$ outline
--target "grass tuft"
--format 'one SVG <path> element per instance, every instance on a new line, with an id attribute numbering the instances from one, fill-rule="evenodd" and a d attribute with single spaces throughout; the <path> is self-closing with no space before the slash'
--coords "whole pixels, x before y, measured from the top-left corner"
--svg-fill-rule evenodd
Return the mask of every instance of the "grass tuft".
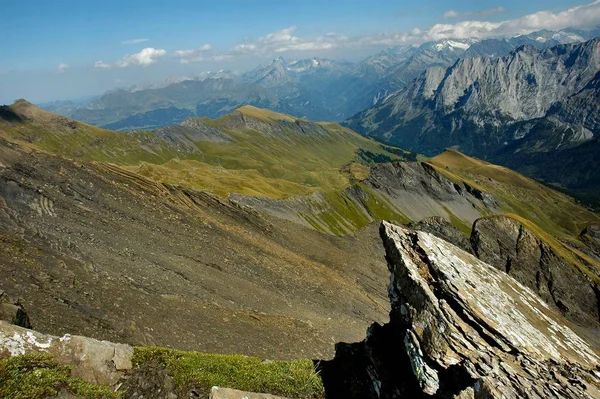
<path id="1" fill-rule="evenodd" d="M 42 398 L 56 396 L 61 390 L 65 389 L 77 396 L 92 399 L 106 399 L 121 398 L 120 394 L 112 391 L 109 387 L 89 384 L 79 379 L 70 377 L 71 367 L 58 364 L 48 354 L 32 354 L 13 357 L 0 361 L 0 397 L 4 398 L 21 399 Z"/>
<path id="2" fill-rule="evenodd" d="M 323 388 L 321 378 L 316 374 L 312 360 L 307 359 L 290 361 L 264 361 L 256 358 L 239 355 L 225 355 L 178 351 L 164 348 L 148 347 L 136 347 L 133 359 L 134 366 L 143 368 L 144 364 L 157 363 L 162 364 L 173 378 L 175 384 L 182 392 L 194 388 L 208 393 L 212 386 L 217 386 L 253 392 L 266 393 L 300 399 L 323 398 Z"/>

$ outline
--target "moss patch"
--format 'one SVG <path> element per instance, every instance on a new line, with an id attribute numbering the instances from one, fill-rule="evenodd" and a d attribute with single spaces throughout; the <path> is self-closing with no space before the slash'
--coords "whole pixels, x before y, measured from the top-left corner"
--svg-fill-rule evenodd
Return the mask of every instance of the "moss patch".
<path id="1" fill-rule="evenodd" d="M 63 366 L 52 360 L 51 356 L 44 354 L 33 354 L 8 358 L 0 362 L 0 397 L 5 398 L 20 399 L 43 398 L 57 395 L 61 390 L 65 389 L 78 396 L 92 399 L 101 398 L 105 399 L 120 398 L 119 394 L 114 392 L 108 387 L 89 384 L 79 379 L 70 377 L 71 367 Z"/>
<path id="2" fill-rule="evenodd" d="M 208 393 L 212 386 L 218 386 L 254 392 L 261 392 L 284 396 L 291 398 L 323 398 L 323 387 L 320 377 L 316 374 L 311 360 L 280 361 L 265 362 L 259 359 L 240 355 L 229 355 L 207 354 L 195 352 L 186 352 L 162 348 L 146 347 L 136 347 L 133 359 L 134 366 L 143 368 L 144 364 L 157 363 L 162 364 L 173 378 L 176 385 L 182 392 L 194 388 Z"/>

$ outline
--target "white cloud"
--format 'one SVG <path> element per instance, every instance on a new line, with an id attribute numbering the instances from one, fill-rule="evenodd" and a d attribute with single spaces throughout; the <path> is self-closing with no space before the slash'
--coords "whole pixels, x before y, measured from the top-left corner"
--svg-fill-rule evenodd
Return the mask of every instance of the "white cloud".
<path id="1" fill-rule="evenodd" d="M 443 16 L 446 19 L 451 18 L 455 18 L 460 16 L 461 14 L 458 12 L 454 10 L 448 10 L 450 11 L 446 11 Z"/>
<path id="2" fill-rule="evenodd" d="M 64 73 L 69 67 L 66 63 L 60 63 L 57 68 L 57 71 L 60 73 Z"/>
<path id="3" fill-rule="evenodd" d="M 295 26 L 293 26 L 288 28 L 277 31 L 270 33 L 263 37 L 259 38 L 258 42 L 264 44 L 271 44 L 276 43 L 274 44 L 287 43 L 294 43 L 302 40 L 297 37 L 292 35 L 295 30 L 299 29 Z"/>
<path id="4" fill-rule="evenodd" d="M 302 43 L 297 43 L 275 49 L 275 52 L 279 53 L 289 51 L 315 51 L 331 49 L 337 46 L 331 42 L 304 42 Z"/>
<path id="5" fill-rule="evenodd" d="M 239 44 L 234 47 L 233 52 L 236 53 L 243 54 L 252 52 L 258 48 L 257 44 L 249 43 L 247 44 Z"/>
<path id="6" fill-rule="evenodd" d="M 445 13 L 444 18 L 468 18 L 454 23 L 439 23 L 427 28 L 417 28 L 407 31 L 391 31 L 373 35 L 350 37 L 332 33 L 310 37 L 301 36 L 298 26 L 292 26 L 269 33 L 254 40 L 247 40 L 234 46 L 230 51 L 223 53 L 213 53 L 213 47 L 209 44 L 205 44 L 195 49 L 184 49 L 174 51 L 170 54 L 184 64 L 203 60 L 222 61 L 238 56 L 271 56 L 279 53 L 292 52 L 308 52 L 329 51 L 335 49 L 365 50 L 402 45 L 417 45 L 425 42 L 446 39 L 510 37 L 543 29 L 558 30 L 568 27 L 583 28 L 600 25 L 600 0 L 597 0 L 590 4 L 572 7 L 561 11 L 541 11 L 518 18 L 498 22 L 486 21 L 484 17 L 504 12 L 504 8 L 498 7 L 478 11 L 462 12 L 451 10 Z M 151 65 L 166 54 L 166 50 L 149 47 L 136 54 L 128 55 L 114 63 L 98 61 L 93 66 L 99 69 L 107 69 L 112 67 L 145 66 Z M 147 39 L 132 39 L 122 43 L 141 42 Z"/>
<path id="7" fill-rule="evenodd" d="M 589 4 L 570 8 L 560 12 L 548 11 L 541 11 L 515 19 L 496 22 L 475 19 L 458 22 L 453 24 L 445 23 L 436 24 L 428 29 L 414 29 L 409 32 L 396 31 L 382 33 L 378 35 L 358 37 L 348 41 L 337 43 L 338 47 L 345 46 L 349 47 L 388 46 L 393 46 L 411 44 L 420 44 L 424 42 L 453 38 L 457 39 L 474 38 L 483 39 L 487 38 L 510 37 L 522 34 L 528 34 L 541 29 L 558 30 L 569 27 L 578 28 L 585 28 L 594 27 L 600 24 L 600 0 Z M 498 8 L 483 11 L 468 13 L 472 16 L 485 14 L 489 15 L 493 11 L 499 12 Z"/>
<path id="8" fill-rule="evenodd" d="M 107 69 L 111 68 L 111 65 L 101 60 L 100 61 L 96 61 L 94 64 L 94 68 L 101 69 Z"/>
<path id="9" fill-rule="evenodd" d="M 295 25 L 287 28 L 269 33 L 255 41 L 236 45 L 230 53 L 235 55 L 246 54 L 254 54 L 265 55 L 271 53 L 279 53 L 291 51 L 315 51 L 332 49 L 337 47 L 339 41 L 347 40 L 348 38 L 331 33 L 313 38 L 307 39 L 299 37 L 294 33 L 299 29 Z"/>
<path id="10" fill-rule="evenodd" d="M 179 58 L 181 63 L 186 64 L 192 62 L 197 62 L 201 61 L 205 59 L 205 53 L 206 53 L 212 50 L 212 45 L 208 44 L 203 44 L 200 48 L 191 50 L 178 50 L 174 51 L 173 55 L 177 58 Z"/>
<path id="11" fill-rule="evenodd" d="M 589 4 L 570 8 L 561 12 L 541 11 L 515 19 L 498 22 L 474 21 L 465 21 L 454 24 L 437 24 L 425 32 L 423 40 L 436 40 L 450 38 L 463 38 L 472 37 L 479 38 L 504 37 L 530 33 L 541 29 L 558 30 L 569 27 L 579 28 L 592 27 L 600 24 L 600 0 Z"/>
<path id="12" fill-rule="evenodd" d="M 573 7 L 561 12 L 542 11 L 522 17 L 518 19 L 503 22 L 499 29 L 499 34 L 525 34 L 536 30 L 547 29 L 554 30 L 563 29 L 569 27 L 581 28 L 597 26 L 600 22 L 600 0 L 594 2 L 586 5 Z"/>
<path id="13" fill-rule="evenodd" d="M 227 60 L 233 58 L 233 56 L 229 54 L 219 54 L 217 55 L 211 56 L 210 59 L 214 61 L 220 61 Z"/>
<path id="14" fill-rule="evenodd" d="M 149 39 L 147 38 L 137 38 L 139 39 L 134 39 L 122 41 L 121 44 L 127 45 L 132 44 L 138 44 L 143 43 L 149 41 Z"/>
<path id="15" fill-rule="evenodd" d="M 476 11 L 472 11 L 460 13 L 460 12 L 454 10 L 450 10 L 444 13 L 443 17 L 446 19 L 464 17 L 487 17 L 505 12 L 505 9 L 500 6 L 493 8 L 484 10 Z"/>
<path id="16" fill-rule="evenodd" d="M 162 49 L 157 49 L 150 47 L 148 47 L 135 54 L 125 56 L 122 60 L 117 61 L 115 65 L 119 67 L 140 66 L 146 67 L 158 61 L 158 59 L 166 54 L 166 50 Z"/>

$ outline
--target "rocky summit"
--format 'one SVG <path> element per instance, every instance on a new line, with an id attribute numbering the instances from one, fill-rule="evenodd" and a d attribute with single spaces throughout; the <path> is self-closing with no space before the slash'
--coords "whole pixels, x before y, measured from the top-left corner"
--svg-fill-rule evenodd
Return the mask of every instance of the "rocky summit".
<path id="1" fill-rule="evenodd" d="M 599 350 L 574 332 L 568 321 L 544 302 L 530 289 L 503 272 L 478 259 L 473 255 L 429 233 L 407 229 L 384 222 L 380 229 L 392 278 L 389 287 L 391 305 L 390 322 L 382 326 L 375 323 L 369 330 L 366 339 L 359 344 L 338 344 L 336 358 L 322 366 L 322 373 L 328 397 L 395 398 L 409 397 L 472 398 L 600 398 Z"/>

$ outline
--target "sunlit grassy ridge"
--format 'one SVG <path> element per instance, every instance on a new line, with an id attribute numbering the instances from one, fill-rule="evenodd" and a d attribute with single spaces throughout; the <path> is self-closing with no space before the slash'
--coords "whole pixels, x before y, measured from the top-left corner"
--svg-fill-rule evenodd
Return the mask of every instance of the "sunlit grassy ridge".
<path id="1" fill-rule="evenodd" d="M 135 347 L 133 362 L 135 367 L 143 367 L 149 364 L 154 366 L 158 364 L 166 368 L 167 372 L 172 376 L 175 384 L 181 390 L 182 394 L 191 388 L 195 388 L 204 393 L 208 393 L 213 386 L 219 386 L 253 392 L 260 392 L 300 399 L 323 398 L 323 387 L 321 379 L 316 373 L 312 361 L 307 359 L 288 361 L 264 361 L 260 359 L 238 355 L 226 355 L 179 351 L 165 348 Z"/>
<path id="2" fill-rule="evenodd" d="M 310 194 L 320 191 L 325 193 L 316 201 L 308 200 L 308 211 L 298 215 L 315 229 L 338 235 L 350 234 L 376 220 L 386 219 L 402 223 L 411 221 L 405 214 L 411 203 L 394 203 L 383 190 L 369 188 L 361 182 L 369 177 L 369 165 L 384 162 L 421 159 L 450 180 L 465 183 L 498 199 L 502 212 L 513 213 L 532 221 L 546 231 L 561 238 L 575 237 L 589 223 L 600 223 L 598 216 L 575 203 L 571 198 L 510 170 L 449 150 L 429 160 L 417 158 L 414 154 L 367 139 L 336 123 L 315 123 L 246 105 L 219 119 L 193 119 L 182 125 L 156 131 L 114 132 L 74 121 L 42 110 L 23 100 L 0 110 L 0 135 L 22 142 L 32 147 L 78 160 L 108 162 L 156 181 L 207 191 L 223 196 L 233 193 L 268 197 L 277 199 Z M 471 221 L 443 206 L 437 211 L 466 234 L 470 232 Z M 481 216 L 489 215 L 492 210 L 481 209 Z"/>
<path id="3" fill-rule="evenodd" d="M 102 129 L 52 114 L 21 100 L 9 108 L 20 120 L 0 120 L 0 132 L 12 140 L 17 140 L 46 151 L 82 161 L 110 162 L 159 181 L 210 191 L 223 196 L 232 193 L 259 195 L 278 198 L 299 194 L 307 194 L 317 190 L 339 190 L 368 175 L 365 166 L 369 163 L 404 159 L 412 154 L 367 139 L 337 124 L 327 123 L 318 124 L 296 119 L 285 115 L 249 106 L 241 107 L 233 113 L 217 120 L 202 119 L 197 122 L 217 130 L 220 136 L 228 140 L 191 139 L 186 135 L 189 130 L 170 128 L 168 140 L 156 133 L 147 131 L 117 132 Z"/>
<path id="4" fill-rule="evenodd" d="M 476 188 L 492 195 L 497 199 L 505 212 L 515 214 L 532 221 L 545 231 L 559 237 L 575 237 L 590 223 L 600 223 L 600 216 L 575 203 L 573 199 L 544 185 L 507 168 L 485 162 L 452 150 L 447 150 L 441 154 L 433 158 L 428 162 L 441 174 L 454 181 L 463 181 Z"/>

